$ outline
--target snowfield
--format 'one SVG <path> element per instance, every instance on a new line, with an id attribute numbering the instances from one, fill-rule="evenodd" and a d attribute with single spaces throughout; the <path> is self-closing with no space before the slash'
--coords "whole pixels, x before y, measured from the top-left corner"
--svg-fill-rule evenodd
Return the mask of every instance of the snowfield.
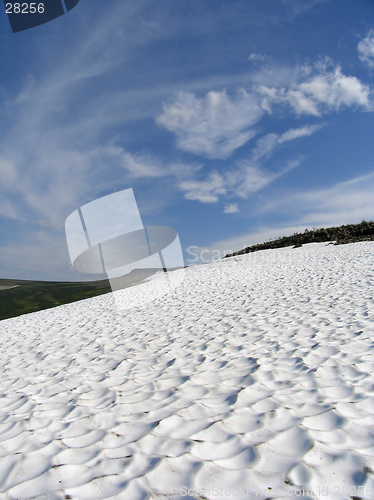
<path id="1" fill-rule="evenodd" d="M 45 499 L 210 499 L 255 499 L 282 498 L 327 499 L 374 499 L 374 241 L 335 246 L 322 243 L 257 252 L 187 269 L 180 286 L 161 297 L 156 293 L 163 277 L 121 292 L 133 305 L 123 312 L 117 310 L 110 294 L 0 322 L 1 376 L 0 421 L 0 500 Z"/>

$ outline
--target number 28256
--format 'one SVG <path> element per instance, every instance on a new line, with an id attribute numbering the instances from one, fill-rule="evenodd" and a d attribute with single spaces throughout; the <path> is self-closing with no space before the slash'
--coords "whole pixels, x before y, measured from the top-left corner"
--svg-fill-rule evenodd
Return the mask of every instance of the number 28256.
<path id="1" fill-rule="evenodd" d="M 16 13 L 14 14 L 25 13 L 40 13 L 40 14 L 44 12 L 44 4 L 42 3 L 21 3 L 16 3 L 12 4 L 7 2 L 6 7 L 6 13 L 9 14 Z"/>

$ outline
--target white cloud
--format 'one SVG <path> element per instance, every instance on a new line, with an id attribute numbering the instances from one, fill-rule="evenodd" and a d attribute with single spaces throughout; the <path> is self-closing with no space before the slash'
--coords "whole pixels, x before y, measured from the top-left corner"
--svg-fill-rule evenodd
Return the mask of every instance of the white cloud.
<path id="1" fill-rule="evenodd" d="M 256 145 L 252 150 L 251 155 L 251 162 L 257 162 L 264 157 L 267 157 L 274 149 L 278 141 L 279 135 L 274 133 L 269 133 L 257 140 Z"/>
<path id="2" fill-rule="evenodd" d="M 374 30 L 370 30 L 367 36 L 359 42 L 357 49 L 358 49 L 359 57 L 362 63 L 366 65 L 371 69 L 374 69 Z"/>
<path id="3" fill-rule="evenodd" d="M 244 198 L 253 193 L 260 190 L 285 172 L 277 173 L 269 173 L 258 166 L 252 165 L 250 161 L 242 161 L 230 170 L 220 173 L 216 171 L 210 172 L 204 180 L 193 179 L 179 183 L 179 187 L 183 192 L 186 199 L 199 201 L 202 203 L 214 203 L 218 201 L 220 196 L 232 195 L 233 194 Z"/>
<path id="4" fill-rule="evenodd" d="M 268 172 L 262 168 L 251 165 L 251 161 L 245 162 L 244 160 L 241 164 L 243 175 L 243 180 L 238 185 L 235 190 L 236 195 L 245 198 L 254 193 L 259 191 L 286 173 L 300 165 L 300 161 L 296 160 L 289 162 L 280 172 Z"/>
<path id="5" fill-rule="evenodd" d="M 227 158 L 238 148 L 242 146 L 256 134 L 255 130 L 247 130 L 258 122 L 264 114 L 264 110 L 259 106 L 257 97 L 241 89 L 233 99 L 228 96 L 226 90 L 218 91 L 211 91 L 202 98 L 197 97 L 194 93 L 186 92 L 180 93 L 175 101 L 168 105 L 164 104 L 164 112 L 156 118 L 156 122 L 168 130 L 175 133 L 177 137 L 177 146 L 182 150 L 211 158 Z"/>
<path id="6" fill-rule="evenodd" d="M 203 203 L 213 203 L 218 201 L 218 195 L 222 195 L 226 194 L 228 188 L 229 188 L 226 176 L 224 176 L 217 172 L 210 172 L 205 181 L 195 180 L 184 181 L 179 184 L 180 189 L 185 192 L 185 198 L 191 200 L 197 200 Z"/>
<path id="7" fill-rule="evenodd" d="M 306 65 L 294 72 L 293 77 L 286 86 L 278 88 L 260 84 L 255 90 L 249 91 L 242 89 L 233 97 L 229 96 L 225 90 L 208 92 L 204 97 L 198 97 L 193 92 L 181 92 L 173 102 L 164 105 L 164 111 L 156 119 L 157 124 L 174 133 L 177 139 L 177 147 L 182 150 L 211 158 L 226 159 L 236 150 L 248 142 L 257 133 L 252 127 L 259 122 L 266 112 L 271 114 L 275 105 L 286 105 L 294 114 L 320 117 L 324 114 L 346 108 L 360 108 L 367 112 L 374 109 L 372 92 L 369 86 L 360 81 L 357 77 L 344 75 L 340 66 L 334 66 L 331 59 L 327 58 L 311 66 Z M 266 57 L 254 52 L 248 59 L 259 62 Z M 310 135 L 308 130 L 314 132 L 312 128 L 305 127 L 298 132 L 300 136 Z M 285 136 L 281 142 L 288 140 Z"/>
<path id="8" fill-rule="evenodd" d="M 306 126 L 296 129 L 290 129 L 281 135 L 273 133 L 269 133 L 260 138 L 256 143 L 256 146 L 252 150 L 251 155 L 249 160 L 250 164 L 256 164 L 270 157 L 270 156 L 279 145 L 303 137 L 310 136 L 322 128 L 322 125 L 315 125 L 311 126 Z M 248 164 L 248 160 L 243 160 L 241 163 Z"/>
<path id="9" fill-rule="evenodd" d="M 225 213 L 236 213 L 240 211 L 237 203 L 232 203 L 234 204 L 229 204 L 225 205 L 224 212 Z"/>
<path id="10" fill-rule="evenodd" d="M 299 85 L 299 90 L 309 97 L 315 102 L 324 105 L 329 109 L 337 111 L 343 106 L 349 107 L 358 106 L 368 109 L 369 105 L 369 87 L 364 84 L 356 77 L 343 75 L 339 66 L 332 71 L 323 71 L 319 74 L 313 77 L 308 81 L 304 82 Z"/>
<path id="11" fill-rule="evenodd" d="M 125 151 L 122 147 L 116 146 L 111 146 L 102 149 L 103 153 L 116 160 L 121 167 L 127 170 L 131 177 L 160 177 L 168 174 L 162 163 L 150 155 L 145 155 L 139 154 L 133 155 Z"/>
<path id="12" fill-rule="evenodd" d="M 321 129 L 321 125 L 314 125 L 312 126 L 306 126 L 296 129 L 291 129 L 280 136 L 276 143 L 280 144 L 297 139 L 302 137 L 306 137 L 311 135 L 313 134 L 320 129 Z"/>
<path id="13" fill-rule="evenodd" d="M 271 111 L 273 104 L 287 104 L 298 115 L 306 114 L 304 115 L 320 116 L 325 113 L 333 111 L 339 111 L 342 107 L 353 108 L 359 107 L 367 111 L 373 110 L 372 95 L 371 89 L 354 76 L 347 76 L 342 73 L 340 66 L 332 67 L 332 62 L 328 59 L 323 62 L 317 63 L 313 67 L 305 66 L 303 69 L 304 81 L 298 82 L 291 85 L 290 88 L 270 88 L 263 85 L 259 86 L 257 90 L 264 98 L 262 102 L 263 108 Z"/>
<path id="14" fill-rule="evenodd" d="M 265 63 L 270 58 L 266 55 L 264 55 L 257 53 L 252 53 L 248 58 L 248 60 L 256 65 L 258 63 Z"/>
<path id="15" fill-rule="evenodd" d="M 322 3 L 326 3 L 330 0 L 282 0 L 284 4 L 292 9 L 292 14 L 295 16 L 302 14 L 316 5 Z"/>
<path id="16" fill-rule="evenodd" d="M 262 163 L 267 160 L 276 149 L 278 147 L 284 143 L 301 137 L 310 136 L 322 127 L 316 125 L 314 126 L 305 126 L 298 129 L 291 129 L 280 136 L 278 134 L 270 133 L 259 139 L 253 149 L 249 158 L 238 161 L 230 168 L 222 173 L 215 171 L 210 172 L 204 180 L 196 179 L 188 179 L 178 183 L 178 187 L 183 191 L 186 199 L 199 201 L 203 203 L 214 203 L 218 201 L 220 196 L 233 195 L 244 198 L 262 189 L 269 184 L 296 167 L 300 164 L 299 160 L 290 161 L 280 172 L 268 172 L 262 167 Z"/>

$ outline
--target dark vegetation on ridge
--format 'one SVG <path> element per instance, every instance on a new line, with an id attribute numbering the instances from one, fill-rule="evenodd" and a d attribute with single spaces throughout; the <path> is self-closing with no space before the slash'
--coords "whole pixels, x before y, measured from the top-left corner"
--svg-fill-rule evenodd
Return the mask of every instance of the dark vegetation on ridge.
<path id="1" fill-rule="evenodd" d="M 294 248 L 301 247 L 303 244 L 317 242 L 332 242 L 336 245 L 344 244 L 363 241 L 374 241 L 374 221 L 368 221 L 363 220 L 360 224 L 343 225 L 338 227 L 322 228 L 310 230 L 305 229 L 304 233 L 294 233 L 292 236 L 282 237 L 263 243 L 254 245 L 224 256 L 224 258 L 255 252 L 261 250 L 279 248 L 290 246 L 294 246 Z"/>

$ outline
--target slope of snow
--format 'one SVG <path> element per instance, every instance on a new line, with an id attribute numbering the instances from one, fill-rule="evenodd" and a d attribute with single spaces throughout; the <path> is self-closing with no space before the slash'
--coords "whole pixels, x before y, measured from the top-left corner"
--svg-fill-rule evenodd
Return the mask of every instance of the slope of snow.
<path id="1" fill-rule="evenodd" d="M 174 499 L 242 499 L 291 498 L 325 499 L 374 498 L 374 242 L 336 246 L 319 243 L 297 248 L 268 250 L 187 269 L 181 286 L 150 302 L 159 285 L 159 279 L 122 291 L 134 305 L 124 312 L 117 311 L 111 294 L 0 322 L 0 367 L 1 387 L 0 410 L 0 499 Z"/>

